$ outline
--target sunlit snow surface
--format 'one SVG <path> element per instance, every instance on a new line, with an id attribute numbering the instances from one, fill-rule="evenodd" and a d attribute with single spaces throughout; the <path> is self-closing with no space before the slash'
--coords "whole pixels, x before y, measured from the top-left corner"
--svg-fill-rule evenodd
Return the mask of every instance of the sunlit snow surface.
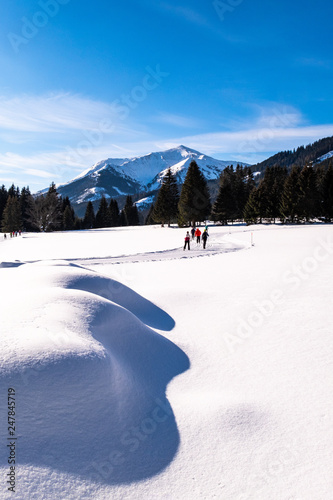
<path id="1" fill-rule="evenodd" d="M 333 226 L 298 226 L 210 227 L 207 249 L 192 240 L 190 252 L 182 248 L 186 230 L 158 226 L 30 235 L 0 241 L 1 317 L 0 371 L 1 473 L 0 498 L 31 499 L 231 499 L 321 500 L 330 498 L 332 489 L 333 429 L 332 310 Z M 8 453 L 7 388 L 16 388 L 17 477 L 15 494 L 7 492 Z"/>

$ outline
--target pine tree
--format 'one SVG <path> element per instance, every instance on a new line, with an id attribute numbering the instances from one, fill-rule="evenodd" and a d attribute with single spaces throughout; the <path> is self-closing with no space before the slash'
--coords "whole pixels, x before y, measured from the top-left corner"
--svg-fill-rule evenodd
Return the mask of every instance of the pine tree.
<path id="1" fill-rule="evenodd" d="M 94 226 L 95 228 L 95 215 L 93 205 L 91 201 L 89 201 L 87 205 L 83 221 L 83 228 L 86 229 L 92 229 Z"/>
<path id="2" fill-rule="evenodd" d="M 213 206 L 212 211 L 212 217 L 213 221 L 220 221 L 223 225 L 227 225 L 229 220 L 233 221 L 237 214 L 238 207 L 235 195 L 234 188 L 232 184 L 232 175 L 228 172 L 223 171 L 221 175 L 220 186 L 217 198 Z"/>
<path id="3" fill-rule="evenodd" d="M 83 219 L 82 219 L 77 216 L 75 216 L 74 224 L 74 228 L 72 229 L 76 230 L 80 230 L 83 229 Z"/>
<path id="4" fill-rule="evenodd" d="M 119 226 L 120 223 L 119 218 L 119 209 L 117 201 L 111 198 L 108 210 L 109 210 L 109 222 L 111 227 L 115 227 Z"/>
<path id="5" fill-rule="evenodd" d="M 126 226 L 127 224 L 127 220 L 126 218 L 125 211 L 123 208 L 120 212 L 119 217 L 119 225 L 122 226 Z"/>
<path id="6" fill-rule="evenodd" d="M 0 190 L 0 222 L 2 221 L 3 213 L 4 210 L 8 199 L 8 192 L 5 187 L 3 184 Z"/>
<path id="7" fill-rule="evenodd" d="M 74 229 L 75 219 L 75 213 L 68 196 L 66 197 L 61 199 L 61 203 L 62 223 L 62 229 L 65 230 L 72 230 Z"/>
<path id="8" fill-rule="evenodd" d="M 153 218 L 154 208 L 154 204 L 151 205 L 145 220 L 144 223 L 146 225 L 152 225 L 156 222 L 155 221 Z"/>
<path id="9" fill-rule="evenodd" d="M 243 219 L 244 208 L 248 200 L 249 196 L 255 185 L 253 174 L 250 168 L 237 165 L 236 170 L 235 171 L 232 165 L 225 168 L 220 177 L 220 185 L 218 194 L 212 210 L 212 217 L 214 221 L 219 221 L 224 224 L 226 224 L 230 221 L 232 222 L 236 219 Z"/>
<path id="10" fill-rule="evenodd" d="M 66 198 L 61 198 L 61 211 L 63 214 L 67 206 L 71 207 L 71 204 L 68 196 L 64 197 Z"/>
<path id="11" fill-rule="evenodd" d="M 34 231 L 35 228 L 31 221 L 31 214 L 34 203 L 33 197 L 30 192 L 29 187 L 22 187 L 21 193 L 19 201 L 21 210 L 22 218 L 22 226 L 25 231 Z"/>
<path id="12" fill-rule="evenodd" d="M 19 198 L 20 194 L 20 191 L 18 187 L 16 188 L 14 184 L 12 184 L 8 191 L 8 196 Z"/>
<path id="13" fill-rule="evenodd" d="M 104 196 L 102 196 L 96 216 L 95 224 L 97 228 L 110 227 L 110 216 L 106 199 Z"/>
<path id="14" fill-rule="evenodd" d="M 323 176 L 322 181 L 320 184 L 320 215 L 324 217 L 326 222 L 331 222 L 333 218 L 333 167 L 331 163 Z"/>
<path id="15" fill-rule="evenodd" d="M 244 171 L 245 173 L 245 197 L 243 211 L 244 211 L 245 206 L 250 195 L 252 191 L 256 186 L 256 185 L 253 173 L 251 169 L 251 167 L 245 167 Z"/>
<path id="16" fill-rule="evenodd" d="M 56 185 L 52 182 L 46 195 L 45 200 L 44 210 L 45 210 L 44 216 L 45 224 L 45 231 L 52 231 L 61 229 L 62 220 L 61 203 L 61 199 L 56 189 Z"/>
<path id="17" fill-rule="evenodd" d="M 3 213 L 2 224 L 2 232 L 10 232 L 19 231 L 22 227 L 22 223 L 21 210 L 19 202 L 17 196 L 9 196 Z"/>
<path id="18" fill-rule="evenodd" d="M 282 193 L 280 210 L 284 221 L 290 220 L 293 223 L 297 218 L 299 210 L 300 188 L 299 184 L 300 168 L 296 166 L 294 166 L 291 171 L 284 184 L 283 193 Z"/>
<path id="19" fill-rule="evenodd" d="M 177 182 L 176 177 L 172 173 L 171 168 L 169 168 L 165 176 L 163 177 L 161 186 L 158 192 L 157 198 L 156 200 L 152 217 L 155 222 L 162 223 L 162 228 L 166 222 L 170 228 L 171 221 L 176 219 L 178 214 L 178 210 L 179 196 Z"/>
<path id="20" fill-rule="evenodd" d="M 75 216 L 74 209 L 69 205 L 67 205 L 63 213 L 63 228 L 65 231 L 74 229 L 75 221 Z"/>
<path id="21" fill-rule="evenodd" d="M 132 198 L 129 194 L 126 199 L 126 202 L 123 210 L 123 214 L 125 218 L 126 224 L 126 225 L 131 226 L 139 225 L 139 216 L 137 207 L 133 204 Z"/>
<path id="22" fill-rule="evenodd" d="M 236 169 L 232 176 L 231 180 L 232 184 L 232 189 L 234 194 L 235 202 L 235 213 L 232 219 L 242 219 L 245 206 L 249 196 L 250 187 L 250 183 L 253 179 L 253 175 L 250 169 L 237 165 Z M 253 188 L 254 186 L 254 180 L 253 182 Z"/>
<path id="23" fill-rule="evenodd" d="M 287 176 L 287 172 L 286 168 L 281 167 L 277 166 L 269 167 L 265 170 L 264 178 L 261 183 L 262 189 L 263 201 L 262 199 L 264 212 L 263 216 L 268 219 L 273 219 L 274 223 L 277 218 L 281 217 L 281 205 L 282 195 L 284 188 L 284 184 L 286 180 Z"/>
<path id="24" fill-rule="evenodd" d="M 178 207 L 179 212 L 178 225 L 192 225 L 194 226 L 197 221 L 203 221 L 207 218 L 211 211 L 210 196 L 206 180 L 200 170 L 196 162 L 193 160 L 190 164 L 182 187 Z"/>
<path id="25" fill-rule="evenodd" d="M 299 211 L 299 217 L 309 221 L 317 216 L 319 212 L 319 193 L 317 187 L 317 175 L 315 170 L 311 166 L 303 168 L 299 176 L 299 199 L 298 203 Z"/>
<path id="26" fill-rule="evenodd" d="M 261 223 L 266 211 L 265 196 L 263 188 L 261 183 L 257 188 L 253 189 L 245 206 L 244 211 L 244 219 L 247 225 Z"/>

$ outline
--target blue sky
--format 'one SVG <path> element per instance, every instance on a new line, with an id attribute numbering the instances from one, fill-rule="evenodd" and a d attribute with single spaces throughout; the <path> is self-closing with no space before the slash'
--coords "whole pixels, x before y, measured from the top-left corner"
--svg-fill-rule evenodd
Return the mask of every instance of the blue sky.
<path id="1" fill-rule="evenodd" d="M 28 186 L 34 191 L 46 187 L 53 181 L 59 184 L 68 181 L 96 162 L 109 157 L 131 157 L 183 144 L 217 158 L 255 163 L 278 151 L 293 148 L 333 134 L 332 59 L 332 3 L 327 0 L 312 2 L 288 1 L 270 2 L 259 0 L 181 0 L 175 1 L 129 0 L 125 2 L 73 0 L 12 0 L 1 4 L 0 85 L 0 184 Z"/>

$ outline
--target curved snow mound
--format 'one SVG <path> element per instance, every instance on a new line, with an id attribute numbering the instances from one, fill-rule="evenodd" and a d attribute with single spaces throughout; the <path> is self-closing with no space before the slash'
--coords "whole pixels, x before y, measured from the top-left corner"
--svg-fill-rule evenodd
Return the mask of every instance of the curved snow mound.
<path id="1" fill-rule="evenodd" d="M 162 310 L 120 283 L 80 267 L 64 262 L 38 264 L 27 264 L 11 270 L 1 269 L 2 282 L 7 292 L 1 305 L 2 330 L 1 367 L 1 385 L 15 388 L 19 405 L 20 463 L 46 467 L 80 475 L 92 480 L 112 483 L 127 482 L 148 477 L 159 472 L 171 462 L 178 448 L 179 436 L 172 409 L 165 395 L 166 387 L 172 378 L 189 367 L 188 357 L 174 344 L 151 329 L 148 324 L 167 331 L 173 327 L 173 320 Z M 4 456 L 1 465 L 5 465 Z"/>

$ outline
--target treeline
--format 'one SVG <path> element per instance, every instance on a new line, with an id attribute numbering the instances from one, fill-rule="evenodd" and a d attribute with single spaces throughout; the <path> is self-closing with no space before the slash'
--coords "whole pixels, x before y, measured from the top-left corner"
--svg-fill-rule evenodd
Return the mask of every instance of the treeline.
<path id="1" fill-rule="evenodd" d="M 277 218 L 284 223 L 295 223 L 310 222 L 316 219 L 326 222 L 331 222 L 333 218 L 333 167 L 331 163 L 327 168 L 320 166 L 316 167 L 308 166 L 303 167 L 293 166 L 289 174 L 286 168 L 277 166 L 266 169 L 264 176 L 257 187 L 252 190 L 244 210 L 243 218 L 247 224 L 265 222 L 275 222 Z"/>
<path id="2" fill-rule="evenodd" d="M 101 199 L 97 213 L 95 216 L 93 205 L 91 201 L 88 202 L 84 218 L 82 219 L 81 228 L 83 229 L 100 228 L 107 227 L 128 226 L 139 225 L 139 215 L 137 207 L 133 202 L 132 197 L 128 195 L 123 209 L 119 210 L 118 204 L 116 200 L 111 198 L 109 204 L 104 196 Z"/>
<path id="3" fill-rule="evenodd" d="M 170 225 L 171 222 L 177 222 L 179 226 L 193 226 L 197 223 L 209 219 L 226 224 L 230 221 L 243 218 L 243 212 L 249 196 L 255 185 L 253 175 L 249 167 L 238 166 L 235 170 L 231 167 L 227 167 L 221 174 L 219 191 L 215 202 L 212 207 L 209 189 L 206 181 L 196 162 L 191 161 L 179 195 L 176 178 L 169 169 L 163 179 L 155 204 L 151 208 L 146 221 L 147 224 L 158 223 Z"/>
<path id="4" fill-rule="evenodd" d="M 311 165 L 316 162 L 316 160 L 324 155 L 329 151 L 333 151 L 333 136 L 331 137 L 324 138 L 306 146 L 301 146 L 296 149 L 280 152 L 258 164 L 252 167 L 253 172 L 264 172 L 267 167 L 279 166 L 286 167 L 290 170 L 294 166 L 302 167 L 305 165 Z M 325 166 L 328 166 L 330 160 L 325 160 Z"/>
<path id="5" fill-rule="evenodd" d="M 196 162 L 191 161 L 180 194 L 176 178 L 169 168 L 163 179 L 154 204 L 151 207 L 145 222 L 147 224 L 161 223 L 169 225 L 176 222 L 180 226 L 191 226 L 208 219 L 224 224 L 244 221 L 248 224 L 267 222 L 297 223 L 318 220 L 333 222 L 333 168 L 332 161 L 328 166 L 295 166 L 288 172 L 287 167 L 275 166 L 266 169 L 263 179 L 257 185 L 250 167 L 228 167 L 221 173 L 219 190 L 215 201 L 212 205 L 207 182 Z M 3 185 L 0 190 L 0 216 L 2 232 L 71 230 L 139 225 L 139 212 L 131 196 L 127 196 L 124 208 L 120 211 L 116 200 L 102 197 L 96 215 L 92 202 L 88 202 L 83 219 L 76 216 L 68 197 L 63 199 L 57 192 L 53 182 L 47 193 L 36 197 L 31 195 L 29 188 L 20 189 L 12 185 L 8 192 Z"/>
<path id="6" fill-rule="evenodd" d="M 68 198 L 62 199 L 57 192 L 54 182 L 52 183 L 47 193 L 36 197 L 32 195 L 28 187 L 23 187 L 21 190 L 13 184 L 7 191 L 3 184 L 0 190 L 0 214 L 1 230 L 4 232 L 15 232 L 20 230 L 32 232 L 62 230 L 79 228 L 80 222 L 76 216 Z"/>
<path id="7" fill-rule="evenodd" d="M 228 167 L 221 173 L 219 190 L 215 202 L 211 205 L 210 196 L 207 184 L 195 161 L 190 164 L 183 186 L 179 196 L 176 180 L 170 169 L 163 180 L 154 206 L 152 206 L 145 223 L 161 223 L 162 225 L 177 221 L 180 226 L 191 225 L 209 219 L 225 225 L 237 221 L 249 224 L 280 221 L 284 223 L 307 222 L 317 219 L 327 222 L 333 221 L 333 168 L 331 163 L 329 166 L 305 167 L 294 166 L 289 173 L 286 167 L 275 166 L 266 169 L 263 179 L 256 185 L 254 177 L 250 167 Z"/>
<path id="8" fill-rule="evenodd" d="M 109 204 L 103 196 L 100 202 L 99 208 L 96 215 L 91 201 L 88 203 L 84 218 L 77 217 L 68 197 L 62 198 L 58 193 L 53 182 L 45 195 L 33 196 L 28 187 L 23 187 L 21 190 L 13 184 L 8 190 L 2 185 L 0 192 L 0 219 L 2 232 L 14 232 L 22 230 L 32 232 L 66 230 L 74 230 L 139 224 L 139 217 L 137 207 L 134 205 L 130 196 L 127 197 L 125 206 L 120 212 L 116 200 L 111 199 Z"/>

